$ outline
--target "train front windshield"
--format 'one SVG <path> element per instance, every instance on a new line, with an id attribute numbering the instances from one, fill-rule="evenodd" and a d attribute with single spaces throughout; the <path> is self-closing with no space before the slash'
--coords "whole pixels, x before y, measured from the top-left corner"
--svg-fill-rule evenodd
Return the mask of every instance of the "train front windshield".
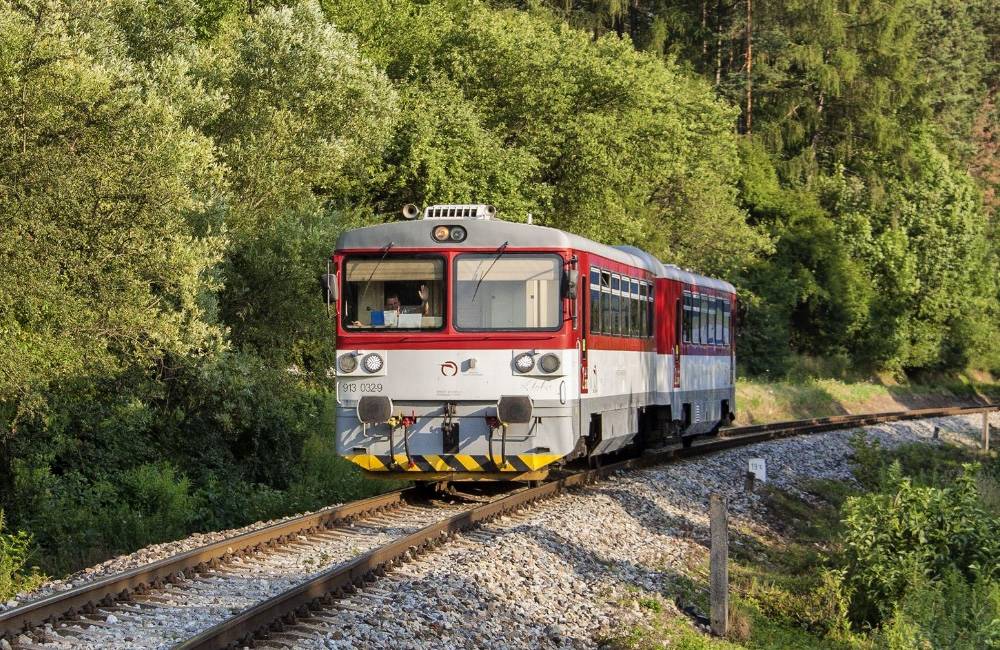
<path id="1" fill-rule="evenodd" d="M 433 330 L 442 328 L 444 323 L 445 284 L 444 277 L 445 258 L 426 256 L 375 256 L 348 259 L 345 264 L 344 293 L 342 312 L 343 326 L 349 330 L 384 330 L 388 329 Z"/>
<path id="2" fill-rule="evenodd" d="M 560 287 L 562 260 L 559 256 L 550 254 L 462 254 L 456 257 L 455 268 L 454 301 L 455 309 L 454 327 L 459 330 L 557 330 L 561 327 Z"/>

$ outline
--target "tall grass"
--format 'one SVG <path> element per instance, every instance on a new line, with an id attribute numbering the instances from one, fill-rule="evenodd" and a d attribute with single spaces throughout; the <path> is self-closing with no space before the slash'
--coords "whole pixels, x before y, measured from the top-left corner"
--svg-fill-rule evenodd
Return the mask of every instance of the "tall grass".
<path id="1" fill-rule="evenodd" d="M 780 380 L 773 380 L 767 377 L 739 378 L 737 382 L 737 423 L 747 424 L 846 414 L 933 407 L 964 403 L 1000 401 L 1000 383 L 987 374 L 971 372 L 950 375 L 924 376 L 921 381 L 903 381 L 887 376 L 856 376 L 830 368 L 831 363 L 804 358 L 797 371 Z"/>
<path id="2" fill-rule="evenodd" d="M 32 541 L 28 533 L 20 532 L 9 534 L 4 532 L 5 521 L 3 511 L 0 509 L 0 602 L 5 601 L 21 591 L 31 590 L 45 579 L 36 567 L 27 567 Z"/>

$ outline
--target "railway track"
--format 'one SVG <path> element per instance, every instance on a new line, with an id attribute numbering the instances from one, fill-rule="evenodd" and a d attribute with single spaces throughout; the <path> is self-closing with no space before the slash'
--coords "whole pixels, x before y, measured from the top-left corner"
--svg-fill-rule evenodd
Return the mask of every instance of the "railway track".
<path id="1" fill-rule="evenodd" d="M 31 643 L 18 644 L 29 648 L 36 643 L 73 645 L 88 645 L 89 628 L 100 632 L 109 616 L 138 617 L 194 605 L 210 601 L 218 584 L 235 581 L 245 587 L 240 605 L 247 607 L 236 613 L 231 603 L 219 608 L 218 623 L 193 635 L 187 630 L 165 627 L 188 636 L 177 648 L 212 648 L 251 644 L 253 640 L 295 624 L 318 634 L 333 624 L 323 614 L 341 598 L 376 581 L 388 572 L 447 541 L 456 534 L 618 472 L 781 437 L 895 421 L 974 414 L 998 409 L 995 405 L 845 416 L 723 429 L 718 437 L 698 440 L 689 449 L 675 444 L 640 457 L 580 472 L 480 504 L 421 504 L 414 490 L 403 490 L 332 508 L 223 541 L 81 587 L 0 614 L 0 637 L 15 641 L 24 631 L 33 634 Z M 285 553 L 304 554 L 310 549 L 328 559 L 309 570 L 292 571 L 284 580 L 271 581 L 266 577 Z M 173 640 L 164 635 L 141 642 L 143 646 L 169 645 Z M 267 580 L 271 589 L 251 590 L 254 581 Z"/>
<path id="2" fill-rule="evenodd" d="M 200 609 L 219 621 L 231 615 L 233 602 L 248 607 L 309 578 L 319 568 L 357 555 L 461 510 L 473 507 L 475 501 L 428 501 L 425 491 L 409 488 L 334 507 L 230 538 L 61 593 L 0 614 L 0 638 L 16 639 L 24 630 L 49 647 L 91 643 L 100 647 L 99 635 L 109 615 L 143 630 L 144 639 L 120 639 L 131 646 L 165 647 L 198 631 L 184 610 Z M 227 604 L 219 603 L 219 595 L 226 595 Z"/>

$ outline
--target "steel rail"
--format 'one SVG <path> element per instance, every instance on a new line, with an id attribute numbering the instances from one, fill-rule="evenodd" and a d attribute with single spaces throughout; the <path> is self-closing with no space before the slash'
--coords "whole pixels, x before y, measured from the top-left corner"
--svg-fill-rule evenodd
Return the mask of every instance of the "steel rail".
<path id="1" fill-rule="evenodd" d="M 233 556 L 284 544 L 294 536 L 316 532 L 353 521 L 363 516 L 397 507 L 407 502 L 416 492 L 414 488 L 407 488 L 328 508 L 219 541 L 77 587 L 4 612 L 0 613 L 0 639 L 11 637 L 47 623 L 53 624 L 64 618 L 72 618 L 82 613 L 92 613 L 97 605 L 108 605 L 120 600 L 127 600 L 132 593 L 142 593 L 148 586 L 156 587 L 165 582 L 176 581 L 179 573 L 188 578 L 228 560 Z"/>
<path id="2" fill-rule="evenodd" d="M 704 454 L 767 440 L 810 432 L 820 432 L 852 426 L 863 426 L 891 421 L 973 414 L 998 409 L 1000 405 L 960 407 L 834 417 L 727 429 L 725 436 L 702 440 L 688 447 L 676 444 L 643 456 L 572 474 L 508 496 L 453 516 L 368 552 L 346 563 L 324 571 L 303 583 L 244 611 L 176 646 L 174 650 L 214 650 L 235 645 L 253 645 L 254 639 L 264 637 L 269 629 L 276 631 L 332 604 L 333 599 L 353 592 L 367 583 L 374 582 L 388 570 L 434 548 L 456 534 L 498 517 L 560 494 L 573 487 L 590 484 L 614 472 L 657 465 L 673 459 Z"/>
<path id="3" fill-rule="evenodd" d="M 966 415 L 997 410 L 1000 404 L 991 404 L 987 405 L 917 409 L 902 411 L 860 414 L 849 414 L 818 418 L 778 422 L 723 428 L 719 433 L 723 436 L 775 430 L 803 429 L 813 432 L 828 430 L 845 426 L 864 426 L 886 422 L 951 416 L 952 415 Z"/>

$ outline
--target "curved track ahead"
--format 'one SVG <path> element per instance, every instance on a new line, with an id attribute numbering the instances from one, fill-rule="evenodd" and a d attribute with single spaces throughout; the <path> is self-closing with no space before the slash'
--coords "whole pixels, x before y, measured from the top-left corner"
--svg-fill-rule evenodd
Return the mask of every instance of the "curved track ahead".
<path id="1" fill-rule="evenodd" d="M 176 647 L 188 649 L 219 648 L 235 644 L 246 645 L 273 629 L 278 629 L 330 604 L 330 600 L 375 580 L 396 565 L 438 545 L 455 534 L 500 516 L 552 497 L 568 489 L 597 481 L 613 472 L 650 466 L 676 459 L 787 436 L 876 424 L 885 422 L 983 413 L 998 409 L 1000 404 L 842 416 L 723 429 L 718 437 L 699 440 L 686 449 L 680 445 L 669 446 L 643 456 L 594 469 L 580 471 L 440 519 L 317 574 L 294 587 L 245 610 Z M 0 638 L 10 638 L 48 623 L 76 620 L 87 626 L 98 607 L 132 599 L 164 584 L 207 573 L 239 556 L 245 556 L 292 543 L 302 535 L 319 534 L 379 513 L 398 509 L 417 499 L 417 491 L 409 488 L 327 509 L 212 544 L 16 608 L 0 614 Z"/>

